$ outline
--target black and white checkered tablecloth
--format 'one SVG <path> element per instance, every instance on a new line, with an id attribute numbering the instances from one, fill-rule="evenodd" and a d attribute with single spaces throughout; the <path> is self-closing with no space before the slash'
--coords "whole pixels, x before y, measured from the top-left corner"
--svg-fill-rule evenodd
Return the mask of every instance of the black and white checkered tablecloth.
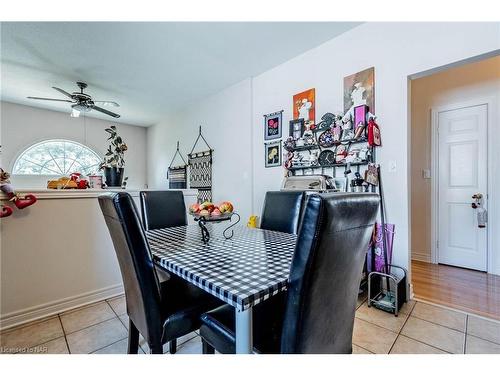
<path id="1" fill-rule="evenodd" d="M 225 239 L 222 233 L 227 226 L 223 223 L 206 225 L 210 233 L 210 240 L 206 245 L 202 242 L 200 229 L 197 224 L 193 225 L 148 231 L 147 236 L 155 261 L 164 268 L 196 285 L 241 311 L 249 308 L 285 289 L 289 273 L 296 240 L 296 236 L 292 234 L 250 228 L 240 225 L 234 227 L 234 236 L 230 239 Z"/>

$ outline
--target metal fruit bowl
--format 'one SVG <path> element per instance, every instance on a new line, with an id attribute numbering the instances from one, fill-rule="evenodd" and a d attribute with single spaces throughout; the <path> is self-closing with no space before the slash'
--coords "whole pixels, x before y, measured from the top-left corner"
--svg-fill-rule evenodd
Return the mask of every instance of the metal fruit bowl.
<path id="1" fill-rule="evenodd" d="M 229 213 L 225 213 L 217 216 L 207 215 L 202 215 L 195 213 L 190 213 L 191 216 L 193 216 L 195 221 L 204 220 L 202 221 L 210 222 L 214 222 L 230 220 L 233 215 L 233 211 Z"/>

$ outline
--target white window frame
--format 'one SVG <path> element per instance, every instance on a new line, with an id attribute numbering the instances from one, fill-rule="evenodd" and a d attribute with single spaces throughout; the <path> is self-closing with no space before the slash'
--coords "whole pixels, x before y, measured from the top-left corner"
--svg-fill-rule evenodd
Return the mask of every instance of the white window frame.
<path id="1" fill-rule="evenodd" d="M 93 148 L 79 142 L 69 139 L 55 138 L 57 139 L 47 139 L 36 142 L 23 149 L 17 156 L 14 160 L 11 170 L 13 176 L 34 176 L 32 177 L 41 176 L 60 176 L 64 175 L 72 167 L 65 169 L 62 173 L 55 171 L 51 174 L 47 173 L 16 173 L 16 167 L 17 165 L 27 153 L 37 147 L 39 147 L 45 144 L 55 142 L 61 142 L 70 143 L 76 145 L 81 148 L 89 152 L 95 156 L 97 160 L 102 161 L 102 156 L 97 153 Z"/>

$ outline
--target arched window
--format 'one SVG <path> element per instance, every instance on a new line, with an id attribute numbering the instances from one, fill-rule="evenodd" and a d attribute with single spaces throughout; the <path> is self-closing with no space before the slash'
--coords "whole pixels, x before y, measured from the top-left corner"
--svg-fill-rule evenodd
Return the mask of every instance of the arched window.
<path id="1" fill-rule="evenodd" d="M 101 158 L 96 152 L 86 146 L 79 143 L 67 140 L 48 140 L 33 145 L 24 151 L 17 159 L 14 164 L 12 174 L 25 175 L 68 175 L 74 172 L 79 172 L 85 175 L 96 173 L 99 169 Z"/>

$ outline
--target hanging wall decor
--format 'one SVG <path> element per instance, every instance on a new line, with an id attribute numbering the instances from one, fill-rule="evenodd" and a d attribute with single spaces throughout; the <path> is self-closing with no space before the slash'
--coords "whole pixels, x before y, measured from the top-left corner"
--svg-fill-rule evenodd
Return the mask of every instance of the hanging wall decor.
<path id="1" fill-rule="evenodd" d="M 264 140 L 270 140 L 274 139 L 281 138 L 282 134 L 282 114 L 283 110 L 265 115 L 264 116 Z"/>
<path id="2" fill-rule="evenodd" d="M 167 177 L 169 181 L 169 189 L 187 189 L 187 164 L 185 160 L 179 150 L 179 141 L 177 141 L 177 148 L 173 158 L 168 168 Z M 182 159 L 183 165 L 173 166 L 172 165 L 174 162 L 177 155 Z"/>
<path id="3" fill-rule="evenodd" d="M 266 168 L 275 167 L 281 166 L 282 162 L 281 161 L 282 154 L 281 145 L 281 139 L 280 141 L 267 143 L 265 145 L 265 166 Z"/>
<path id="4" fill-rule="evenodd" d="M 313 88 L 297 94 L 293 96 L 293 119 L 303 119 L 306 124 L 315 125 L 315 89 Z"/>
<path id="5" fill-rule="evenodd" d="M 198 189 L 198 202 L 201 203 L 207 201 L 212 201 L 212 161 L 213 151 L 202 134 L 201 125 L 199 128 L 199 134 L 188 157 L 190 169 L 190 188 Z M 200 139 L 200 137 L 208 148 L 207 150 L 194 153 L 195 147 Z"/>
<path id="6" fill-rule="evenodd" d="M 354 119 L 354 108 L 361 105 L 367 105 L 370 114 L 375 115 L 375 98 L 374 75 L 374 68 L 372 67 L 344 78 L 344 110 L 345 116 L 349 115 Z"/>

